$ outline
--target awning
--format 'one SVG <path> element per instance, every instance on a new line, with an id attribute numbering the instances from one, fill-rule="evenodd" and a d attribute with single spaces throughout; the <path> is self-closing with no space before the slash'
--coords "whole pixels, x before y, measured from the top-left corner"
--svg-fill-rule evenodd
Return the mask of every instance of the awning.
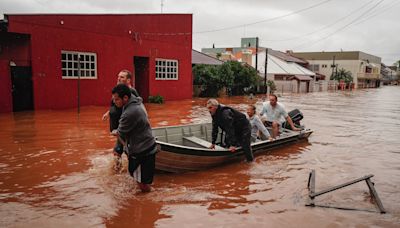
<path id="1" fill-rule="evenodd" d="M 294 77 L 299 80 L 302 81 L 310 81 L 314 79 L 309 76 L 303 75 L 295 75 Z"/>

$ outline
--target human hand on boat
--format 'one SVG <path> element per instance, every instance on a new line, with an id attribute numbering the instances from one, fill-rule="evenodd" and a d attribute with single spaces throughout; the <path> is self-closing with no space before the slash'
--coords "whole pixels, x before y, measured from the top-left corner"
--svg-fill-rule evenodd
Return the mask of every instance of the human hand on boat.
<path id="1" fill-rule="evenodd" d="M 210 144 L 212 145 L 208 148 L 211 149 L 215 149 L 215 144 Z"/>
<path id="2" fill-rule="evenodd" d="M 236 151 L 236 147 L 232 146 L 229 147 L 230 152 L 234 153 Z"/>

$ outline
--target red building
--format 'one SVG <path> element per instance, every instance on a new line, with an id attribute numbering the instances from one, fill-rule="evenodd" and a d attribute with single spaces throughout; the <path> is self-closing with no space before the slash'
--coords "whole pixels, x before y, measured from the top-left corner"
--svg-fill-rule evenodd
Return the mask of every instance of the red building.
<path id="1" fill-rule="evenodd" d="M 0 112 L 7 112 L 24 110 L 55 109 L 73 108 L 78 106 L 95 105 L 107 105 L 110 100 L 112 87 L 116 84 L 117 73 L 124 68 L 133 72 L 135 76 L 134 85 L 142 97 L 147 101 L 148 96 L 160 94 L 167 100 L 174 100 L 191 98 L 192 94 L 191 62 L 192 42 L 192 14 L 130 14 L 128 15 L 5 15 L 4 20 L 0 20 Z"/>

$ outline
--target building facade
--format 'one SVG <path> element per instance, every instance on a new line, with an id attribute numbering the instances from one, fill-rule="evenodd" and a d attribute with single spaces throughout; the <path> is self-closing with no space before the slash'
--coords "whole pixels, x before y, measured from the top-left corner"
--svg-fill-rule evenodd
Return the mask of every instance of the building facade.
<path id="1" fill-rule="evenodd" d="M 258 47 L 258 38 L 241 38 L 241 47 L 213 48 L 203 48 L 202 52 L 214 57 L 218 57 L 222 60 L 234 60 L 248 64 L 257 70 L 260 76 L 260 81 L 272 80 L 275 84 L 278 92 L 284 91 L 287 92 L 302 93 L 315 91 L 313 83 L 319 79 L 315 73 L 307 69 L 308 63 L 307 61 L 294 57 L 286 53 L 263 47 Z M 267 64 L 267 72 L 265 75 L 265 67 Z"/>
<path id="2" fill-rule="evenodd" d="M 167 100 L 174 100 L 191 98 L 192 94 L 191 60 L 192 50 L 192 14 L 137 14 L 115 15 L 72 15 L 5 15 L 4 20 L 0 21 L 0 111 L 5 112 L 35 109 L 61 109 L 92 105 L 108 105 L 111 95 L 111 89 L 115 86 L 118 72 L 123 69 L 131 70 L 134 75 L 134 85 L 146 102 L 150 95 L 161 95 Z"/>
<path id="3" fill-rule="evenodd" d="M 370 88 L 379 87 L 381 78 L 380 74 L 381 62 L 381 58 L 376 56 L 359 51 L 345 51 L 341 52 L 295 52 L 291 53 L 293 56 L 307 60 L 309 63 L 309 68 L 313 71 L 328 76 L 328 78 L 336 71 L 343 68 L 348 71 L 352 72 L 353 82 L 356 88 Z"/>

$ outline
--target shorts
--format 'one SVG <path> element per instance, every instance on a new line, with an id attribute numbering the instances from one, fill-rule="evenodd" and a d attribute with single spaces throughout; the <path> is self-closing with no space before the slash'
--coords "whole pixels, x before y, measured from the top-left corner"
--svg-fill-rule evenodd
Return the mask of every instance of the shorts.
<path id="1" fill-rule="evenodd" d="M 136 158 L 135 158 L 131 156 L 128 156 L 128 162 L 129 160 L 128 168 L 130 175 L 135 178 L 135 180 L 139 183 L 147 184 L 151 184 L 153 181 L 153 179 L 155 171 L 155 155 L 157 154 L 153 154 L 145 156 Z"/>

